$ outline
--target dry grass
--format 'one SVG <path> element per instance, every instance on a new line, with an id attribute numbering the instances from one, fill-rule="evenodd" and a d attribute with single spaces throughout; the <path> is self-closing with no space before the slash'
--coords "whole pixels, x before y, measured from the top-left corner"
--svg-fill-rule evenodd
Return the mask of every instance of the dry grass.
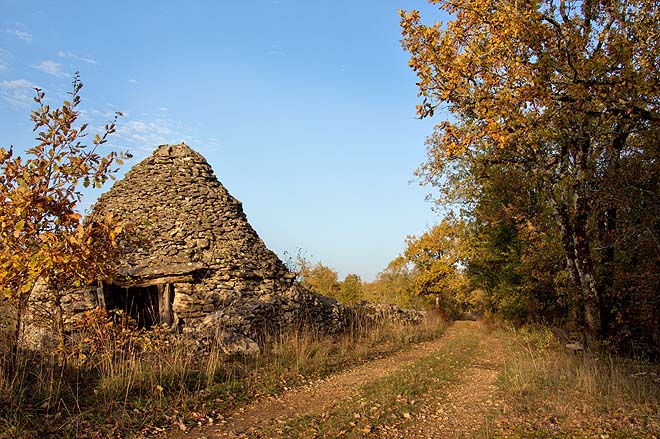
<path id="1" fill-rule="evenodd" d="M 45 437 L 73 438 L 122 436 L 126 438 L 141 432 L 155 432 L 169 427 L 182 428 L 191 424 L 212 422 L 224 413 L 261 395 L 278 393 L 285 389 L 329 374 L 337 370 L 397 351 L 414 342 L 435 337 L 445 328 L 443 323 L 431 320 L 411 328 L 389 323 L 371 327 L 357 325 L 345 334 L 335 337 L 320 334 L 309 328 L 278 333 L 264 338 L 262 354 L 250 357 L 228 357 L 215 344 L 202 354 L 188 338 L 177 336 L 162 328 L 143 331 L 97 312 L 82 324 L 75 339 L 71 340 L 66 352 L 34 353 L 22 351 L 14 374 L 0 369 L 0 438 L 20 438 Z"/>
<path id="2" fill-rule="evenodd" d="M 565 351 L 546 329 L 524 330 L 508 337 L 508 353 L 500 384 L 507 409 L 499 418 L 500 433 L 532 437 L 606 437 L 654 437 L 660 434 L 660 379 L 658 366 L 647 362 L 587 352 L 574 354 Z"/>

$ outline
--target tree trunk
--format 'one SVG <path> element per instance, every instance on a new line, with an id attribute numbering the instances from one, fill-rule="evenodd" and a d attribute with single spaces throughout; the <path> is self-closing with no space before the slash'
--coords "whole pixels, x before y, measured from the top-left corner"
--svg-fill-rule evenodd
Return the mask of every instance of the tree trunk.
<path id="1" fill-rule="evenodd" d="M 587 344 L 591 344 L 601 338 L 602 334 L 601 304 L 591 251 L 590 239 L 588 230 L 589 208 L 589 202 L 587 194 L 588 188 L 588 157 L 590 146 L 590 138 L 580 140 L 575 163 L 576 170 L 573 199 L 574 216 L 573 221 L 573 229 L 575 248 L 575 258 L 577 270 L 579 275 L 582 294 L 585 324 L 585 333 Z"/>
<path id="2" fill-rule="evenodd" d="M 620 133 L 614 137 L 611 145 L 607 151 L 608 158 L 606 163 L 607 167 L 603 172 L 601 185 L 603 197 L 600 201 L 600 209 L 597 220 L 598 229 L 599 251 L 597 262 L 599 277 L 598 289 L 601 294 L 601 320 L 603 336 L 607 337 L 610 333 L 611 322 L 614 317 L 613 312 L 614 298 L 615 261 L 618 223 L 618 201 L 610 193 L 618 187 L 620 176 L 620 166 L 621 153 L 629 136 L 629 131 L 622 126 L 618 126 L 616 131 Z"/>
<path id="3" fill-rule="evenodd" d="M 57 350 L 58 362 L 60 366 L 64 366 L 66 363 L 66 347 L 65 338 L 64 317 L 64 313 L 62 305 L 62 293 L 56 292 L 54 299 L 54 319 L 53 323 L 56 329 L 57 341 Z"/>
<path id="4" fill-rule="evenodd" d="M 582 293 L 582 284 L 576 260 L 575 240 L 575 236 L 568 205 L 571 198 L 570 191 L 570 187 L 564 184 L 561 188 L 561 192 L 558 200 L 552 189 L 554 185 L 547 173 L 544 176 L 544 183 L 548 191 L 548 200 L 553 213 L 554 220 L 558 227 L 567 269 L 574 286 L 576 294 L 573 298 L 576 322 L 579 326 L 583 327 L 585 321 Z M 569 156 L 567 148 L 562 148 L 559 167 L 560 173 L 564 175 L 568 174 L 568 170 Z"/>
<path id="5" fill-rule="evenodd" d="M 564 178 L 559 199 L 554 196 L 550 179 L 546 178 L 545 183 L 548 188 L 549 194 L 548 198 L 553 211 L 555 221 L 558 226 L 567 267 L 573 282 L 580 296 L 574 298 L 575 304 L 578 308 L 579 322 L 583 327 L 587 344 L 592 344 L 602 337 L 601 295 L 598 288 L 591 251 L 590 237 L 588 232 L 589 202 L 587 196 L 589 139 L 576 143 L 578 147 L 573 172 L 569 171 L 569 154 L 567 148 L 562 148 L 559 167 L 560 173 Z"/>
<path id="6" fill-rule="evenodd" d="M 584 315 L 585 335 L 587 339 L 587 344 L 591 344 L 601 338 L 602 332 L 602 324 L 600 306 L 600 295 L 597 286 L 596 278 L 590 248 L 589 239 L 585 224 L 576 224 L 575 231 L 575 259 L 580 281 L 580 287 L 582 294 L 583 313 Z"/>
<path id="7" fill-rule="evenodd" d="M 599 214 L 598 222 L 598 235 L 600 251 L 596 262 L 599 268 L 599 290 L 601 293 L 601 315 L 603 336 L 607 337 L 609 335 L 612 317 L 615 272 L 614 268 L 615 260 L 616 229 L 617 225 L 617 207 L 609 207 Z"/>
<path id="8" fill-rule="evenodd" d="M 10 350 L 8 362 L 6 369 L 6 378 L 12 380 L 18 368 L 19 350 L 20 340 L 23 327 L 23 302 L 22 297 L 19 297 L 18 303 L 16 305 L 16 319 L 15 326 L 11 334 L 10 346 Z"/>

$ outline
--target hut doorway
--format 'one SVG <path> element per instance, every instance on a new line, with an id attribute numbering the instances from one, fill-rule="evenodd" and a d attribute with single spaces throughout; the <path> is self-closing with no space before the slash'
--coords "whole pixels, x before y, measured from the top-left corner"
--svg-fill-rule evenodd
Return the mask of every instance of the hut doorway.
<path id="1" fill-rule="evenodd" d="M 116 309 L 123 311 L 137 322 L 138 327 L 143 328 L 149 328 L 155 325 L 166 323 L 171 325 L 173 320 L 172 309 L 172 303 L 174 294 L 172 284 L 156 284 L 142 287 L 137 286 L 125 287 L 114 285 L 110 285 L 106 295 L 107 310 Z"/>

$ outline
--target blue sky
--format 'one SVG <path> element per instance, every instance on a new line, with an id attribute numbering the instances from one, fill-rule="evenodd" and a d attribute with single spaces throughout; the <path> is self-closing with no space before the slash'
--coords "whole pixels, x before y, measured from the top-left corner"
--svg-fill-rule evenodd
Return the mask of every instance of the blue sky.
<path id="1" fill-rule="evenodd" d="M 435 122 L 415 120 L 416 78 L 407 65 L 408 56 L 401 50 L 398 9 L 418 9 L 431 20 L 443 18 L 424 1 L 373 0 L 119 1 L 115 2 L 0 0 L 0 146 L 29 147 L 34 143 L 29 114 L 34 107 L 32 86 L 43 87 L 51 104 L 60 104 L 70 89 L 73 72 L 80 71 L 83 84 L 81 116 L 97 128 L 107 122 L 115 111 L 126 113 L 110 143 L 131 151 L 135 156 L 122 171 L 149 155 L 160 144 L 184 141 L 205 156 L 224 185 L 242 202 L 249 220 L 269 247 L 285 258 L 300 251 L 312 261 L 320 261 L 338 271 L 341 277 L 354 272 L 369 281 L 403 250 L 405 235 L 420 234 L 437 220 L 424 196 L 431 190 L 412 183 L 414 169 L 425 159 L 424 141 Z M 83 209 L 93 204 L 95 193 L 86 195 Z"/>

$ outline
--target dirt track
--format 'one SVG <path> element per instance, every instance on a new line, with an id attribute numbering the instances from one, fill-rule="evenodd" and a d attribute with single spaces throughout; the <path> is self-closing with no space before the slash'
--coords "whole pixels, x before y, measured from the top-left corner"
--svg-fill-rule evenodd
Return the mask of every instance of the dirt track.
<path id="1" fill-rule="evenodd" d="M 469 363 L 458 369 L 457 379 L 452 383 L 436 389 L 430 388 L 424 398 L 424 403 L 413 417 L 396 422 L 379 430 L 360 434 L 365 437 L 411 438 L 465 438 L 486 436 L 489 428 L 488 415 L 498 406 L 495 397 L 495 382 L 503 361 L 502 349 L 499 341 L 477 322 L 455 322 L 442 337 L 436 340 L 415 345 L 403 352 L 334 375 L 324 380 L 302 388 L 289 391 L 279 396 L 261 399 L 231 415 L 220 423 L 188 431 L 175 431 L 162 439 L 200 439 L 264 437 L 262 432 L 302 416 L 318 416 L 353 396 L 361 386 L 408 368 L 420 360 L 434 354 L 451 342 L 460 344 L 463 340 L 478 339 L 478 356 L 469 358 Z"/>

